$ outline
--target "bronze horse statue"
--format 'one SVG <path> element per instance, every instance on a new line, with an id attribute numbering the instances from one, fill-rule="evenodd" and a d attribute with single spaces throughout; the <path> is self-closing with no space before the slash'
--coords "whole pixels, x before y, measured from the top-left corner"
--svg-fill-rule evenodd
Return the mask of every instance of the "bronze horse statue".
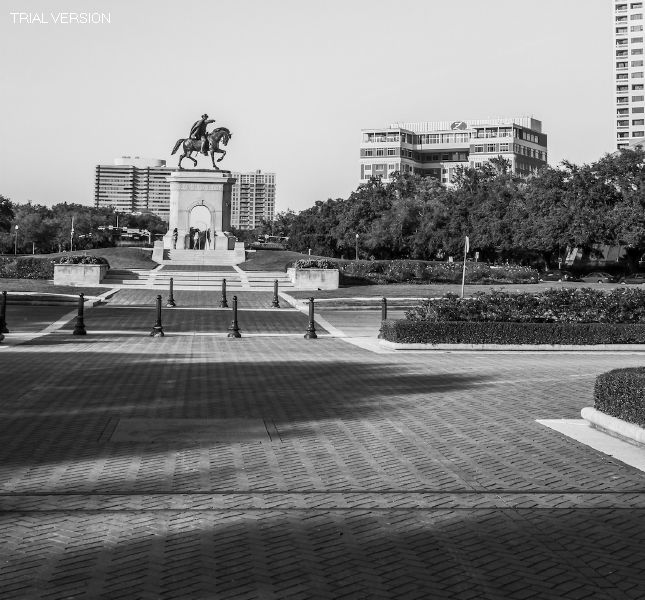
<path id="1" fill-rule="evenodd" d="M 232 133 L 227 128 L 221 127 L 215 129 L 206 136 L 208 141 L 208 151 L 210 155 L 212 163 L 214 169 L 220 170 L 216 164 L 214 157 L 214 153 L 218 153 L 223 155 L 216 162 L 220 162 L 226 154 L 225 149 L 220 149 L 219 145 L 220 140 L 225 147 L 232 136 Z M 192 157 L 192 153 L 201 151 L 202 140 L 200 139 L 180 138 L 176 143 L 171 153 L 173 156 L 183 143 L 183 153 L 180 157 L 178 167 L 183 170 L 181 163 L 184 158 L 188 158 L 193 161 L 195 168 L 197 165 L 197 160 Z"/>

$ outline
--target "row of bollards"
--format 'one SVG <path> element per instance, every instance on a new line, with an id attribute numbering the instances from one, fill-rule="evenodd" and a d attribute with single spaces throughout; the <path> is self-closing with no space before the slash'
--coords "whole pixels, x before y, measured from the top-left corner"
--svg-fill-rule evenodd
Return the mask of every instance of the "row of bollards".
<path id="1" fill-rule="evenodd" d="M 228 308 L 227 294 L 226 287 L 227 286 L 226 279 L 222 279 L 221 289 L 220 308 Z M 173 290 L 173 278 L 171 277 L 169 281 L 169 294 L 166 306 L 169 308 L 176 307 Z M 277 279 L 274 282 L 274 289 L 271 307 L 276 308 L 280 308 L 278 290 L 279 283 Z"/>
<path id="2" fill-rule="evenodd" d="M 84 319 L 84 294 L 80 292 L 78 302 L 77 315 L 73 335 L 87 335 Z M 150 333 L 150 337 L 161 337 L 165 335 L 163 330 L 161 306 L 162 302 L 162 295 L 156 295 L 156 320 Z M 228 338 L 240 338 L 241 336 L 238 320 L 238 301 L 237 296 L 233 296 L 233 318 L 229 329 Z M 9 333 L 6 322 L 7 291 L 3 291 L 0 306 L 0 342 L 4 341 L 4 333 Z M 309 300 L 309 322 L 305 335 L 305 339 L 317 339 L 314 315 L 314 300 L 312 296 Z M 170 278 L 169 296 L 166 305 L 168 307 L 176 307 L 173 291 L 173 278 Z M 219 307 L 228 308 L 226 293 L 226 279 L 222 280 L 222 294 Z M 271 307 L 280 308 L 278 294 L 278 280 L 274 280 L 274 294 Z M 387 316 L 387 310 L 386 299 L 383 297 L 383 311 L 382 315 L 383 321 Z"/>

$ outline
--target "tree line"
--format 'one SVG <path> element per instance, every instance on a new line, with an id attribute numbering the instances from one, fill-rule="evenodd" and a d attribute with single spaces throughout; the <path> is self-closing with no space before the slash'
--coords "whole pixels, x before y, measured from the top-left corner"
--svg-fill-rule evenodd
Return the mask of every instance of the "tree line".
<path id="1" fill-rule="evenodd" d="M 578 165 L 565 161 L 557 167 L 546 167 L 526 180 L 511 173 L 510 163 L 501 157 L 485 163 L 480 168 L 458 168 L 453 187 L 446 187 L 434 179 L 407 174 L 396 174 L 387 185 L 375 177 L 359 187 L 346 199 L 329 199 L 297 214 L 289 211 L 278 214 L 273 222 L 263 224 L 258 233 L 289 237 L 289 249 L 325 256 L 354 258 L 357 240 L 360 258 L 389 259 L 407 258 L 427 260 L 462 255 L 465 235 L 469 235 L 471 253 L 478 252 L 482 260 L 510 259 L 515 261 L 552 264 L 570 248 L 576 247 L 591 250 L 595 244 L 626 245 L 629 258 L 636 261 L 645 250 L 645 174 L 643 150 L 639 148 L 606 155 L 592 164 Z"/>
<path id="2" fill-rule="evenodd" d="M 0 194 L 0 252 L 39 253 L 59 252 L 70 249 L 72 221 L 74 229 L 73 250 L 114 246 L 118 238 L 112 230 L 108 229 L 109 225 L 129 228 L 146 229 L 152 233 L 166 233 L 167 225 L 161 218 L 149 213 L 135 214 L 116 213 L 112 208 L 101 208 L 71 203 L 62 203 L 49 207 L 32 203 L 22 204 L 14 203 Z"/>

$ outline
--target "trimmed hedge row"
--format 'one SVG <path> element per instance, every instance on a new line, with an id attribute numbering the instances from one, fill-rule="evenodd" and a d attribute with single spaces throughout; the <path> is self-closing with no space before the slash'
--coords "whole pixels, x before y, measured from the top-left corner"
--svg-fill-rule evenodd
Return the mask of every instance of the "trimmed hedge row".
<path id="1" fill-rule="evenodd" d="M 594 391 L 594 407 L 599 411 L 609 415 L 645 428 L 645 367 L 617 369 L 600 375 L 596 379 Z"/>
<path id="2" fill-rule="evenodd" d="M 443 322 L 392 320 L 382 321 L 382 336 L 385 340 L 398 343 L 455 344 L 580 345 L 621 344 L 645 344 L 645 324 L 605 323 L 528 323 L 506 322 Z"/>
<path id="3" fill-rule="evenodd" d="M 56 260 L 56 264 L 77 264 L 100 265 L 107 265 L 109 268 L 109 262 L 105 258 L 101 256 L 91 255 L 65 255 Z"/>

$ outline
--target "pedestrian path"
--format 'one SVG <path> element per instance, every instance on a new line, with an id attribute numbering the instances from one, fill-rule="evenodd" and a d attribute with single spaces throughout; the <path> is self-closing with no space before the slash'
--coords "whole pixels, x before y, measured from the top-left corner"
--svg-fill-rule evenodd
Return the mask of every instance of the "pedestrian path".
<path id="1" fill-rule="evenodd" d="M 303 339 L 306 315 L 291 309 L 259 310 L 266 298 L 248 298 L 239 326 L 270 333 L 278 321 L 295 335 L 263 335 L 229 339 L 219 335 L 173 335 L 152 339 L 145 332 L 154 319 L 145 290 L 131 291 L 87 312 L 88 336 L 72 336 L 68 326 L 1 352 L 0 447 L 0 598 L 295 598 L 476 598 L 499 600 L 534 598 L 641 599 L 645 588 L 645 473 L 536 422 L 543 419 L 575 419 L 592 398 L 595 376 L 614 367 L 642 365 L 640 356 L 443 353 L 381 354 L 346 342 L 354 335 L 367 338 L 378 331 L 379 311 L 322 311 L 330 330 L 315 341 Z M 163 310 L 170 331 L 215 332 L 215 320 L 231 314 L 212 307 L 210 295 L 193 292 L 182 301 L 200 306 Z M 116 322 L 135 328 L 136 335 L 120 335 Z M 110 333 L 92 333 L 90 322 Z"/>

